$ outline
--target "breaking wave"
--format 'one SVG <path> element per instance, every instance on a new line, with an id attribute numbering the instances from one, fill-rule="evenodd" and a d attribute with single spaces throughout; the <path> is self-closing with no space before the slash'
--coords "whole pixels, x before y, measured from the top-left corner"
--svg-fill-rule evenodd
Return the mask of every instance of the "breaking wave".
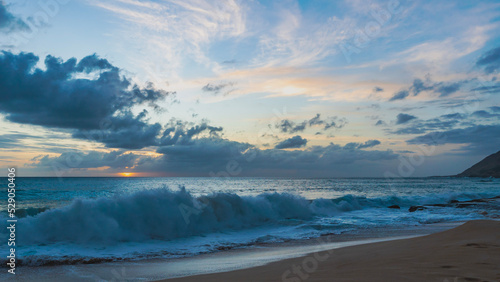
<path id="1" fill-rule="evenodd" d="M 322 199 L 308 200 L 302 197 L 284 193 L 266 193 L 255 196 L 240 196 L 229 193 L 217 193 L 205 196 L 195 197 L 183 188 L 174 191 L 164 188 L 138 191 L 132 194 L 92 199 L 77 199 L 67 206 L 46 210 L 27 212 L 26 217 L 19 219 L 19 241 L 24 245 L 45 244 L 67 242 L 79 244 L 96 243 L 108 244 L 116 242 L 141 242 L 145 240 L 168 240 L 230 230 L 238 230 L 265 225 L 296 225 L 307 222 L 319 217 L 332 217 L 339 213 L 367 208 L 384 207 L 395 204 L 405 206 L 429 202 L 445 202 L 458 197 L 473 198 L 479 195 L 444 195 L 428 198 L 400 198 L 396 197 L 368 198 L 349 195 L 334 199 Z"/>

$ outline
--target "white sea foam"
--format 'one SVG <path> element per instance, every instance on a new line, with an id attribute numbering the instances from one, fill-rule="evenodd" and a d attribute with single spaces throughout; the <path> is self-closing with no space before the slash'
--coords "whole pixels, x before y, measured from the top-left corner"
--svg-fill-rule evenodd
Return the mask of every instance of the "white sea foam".
<path id="1" fill-rule="evenodd" d="M 467 200 L 496 196 L 498 190 L 454 191 L 448 189 L 441 193 L 425 193 L 404 195 L 387 193 L 378 197 L 370 197 L 348 194 L 339 197 L 310 199 L 288 193 L 265 193 L 246 195 L 224 192 L 211 193 L 202 195 L 192 193 L 183 188 L 174 191 L 163 187 L 89 199 L 79 198 L 66 205 L 54 208 L 26 208 L 18 222 L 19 255 L 24 264 L 33 265 L 90 262 L 103 262 L 112 260 L 186 256 L 237 247 L 243 247 L 257 244 L 315 237 L 320 235 L 344 232 L 355 232 L 361 228 L 413 225 L 478 218 L 483 216 L 474 209 L 459 209 L 451 207 L 432 207 L 423 211 L 409 213 L 407 208 L 413 205 L 432 204 L 445 204 L 453 200 Z M 392 205 L 399 205 L 402 209 L 387 209 Z M 6 236 L 3 226 L 0 235 Z"/>

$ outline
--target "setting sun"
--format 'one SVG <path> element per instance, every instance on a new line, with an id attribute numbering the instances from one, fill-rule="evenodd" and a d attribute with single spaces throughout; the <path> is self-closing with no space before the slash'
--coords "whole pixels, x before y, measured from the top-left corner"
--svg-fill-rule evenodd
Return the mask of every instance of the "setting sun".
<path id="1" fill-rule="evenodd" d="M 126 172 L 123 172 L 119 173 L 120 176 L 125 177 L 129 177 L 134 176 L 134 173 Z"/>

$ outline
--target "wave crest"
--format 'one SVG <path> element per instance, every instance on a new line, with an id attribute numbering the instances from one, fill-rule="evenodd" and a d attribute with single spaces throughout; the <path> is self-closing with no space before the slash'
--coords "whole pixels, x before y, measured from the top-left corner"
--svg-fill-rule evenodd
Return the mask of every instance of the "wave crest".
<path id="1" fill-rule="evenodd" d="M 175 192 L 166 188 L 139 191 L 131 194 L 93 199 L 77 199 L 67 206 L 44 211 L 33 216 L 28 216 L 19 220 L 19 239 L 21 244 L 25 245 L 54 243 L 58 242 L 106 244 L 118 242 L 141 242 L 145 240 L 168 240 L 231 230 L 239 230 L 267 224 L 281 225 L 298 224 L 312 220 L 318 216 L 333 216 L 343 212 L 378 207 L 386 207 L 393 204 L 409 205 L 428 200 L 420 198 L 400 198 L 396 197 L 370 198 L 349 195 L 334 199 L 324 199 L 308 200 L 302 197 L 284 193 L 266 193 L 255 196 L 240 196 L 229 193 L 216 193 L 206 196 L 196 197 L 181 187 Z M 456 197 L 457 194 L 431 198 L 443 200 Z"/>

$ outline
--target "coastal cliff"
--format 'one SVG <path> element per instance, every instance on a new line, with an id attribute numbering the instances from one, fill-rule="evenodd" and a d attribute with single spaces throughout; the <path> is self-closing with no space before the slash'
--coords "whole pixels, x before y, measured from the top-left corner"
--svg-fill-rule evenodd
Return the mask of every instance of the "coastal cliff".
<path id="1" fill-rule="evenodd" d="M 500 151 L 496 153 L 488 156 L 484 159 L 463 172 L 455 176 L 458 177 L 485 177 L 485 178 L 489 177 L 500 178 Z"/>

